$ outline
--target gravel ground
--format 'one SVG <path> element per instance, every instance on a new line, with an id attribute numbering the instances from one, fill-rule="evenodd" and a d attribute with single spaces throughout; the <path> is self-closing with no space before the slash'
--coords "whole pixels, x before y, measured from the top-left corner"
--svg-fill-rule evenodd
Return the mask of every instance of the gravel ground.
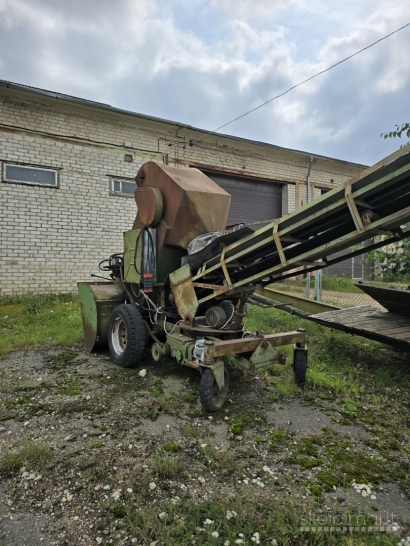
<path id="1" fill-rule="evenodd" d="M 381 458 L 375 447 L 367 444 L 366 440 L 373 438 L 372 426 L 358 419 L 346 426 L 333 395 L 321 396 L 309 388 L 287 401 L 279 400 L 268 378 L 234 371 L 231 376 L 231 396 L 224 409 L 211 416 L 203 411 L 198 401 L 199 376 L 194 370 L 183 368 L 168 360 L 158 364 L 144 359 L 144 365 L 132 370 L 118 368 L 104 352 L 89 354 L 77 346 L 58 350 L 45 349 L 15 353 L 0 362 L 0 457 L 18 450 L 24 437 L 52 446 L 53 457 L 42 465 L 23 463 L 11 473 L 0 474 L 0 546 L 73 545 L 103 544 L 126 545 L 136 544 L 137 540 L 122 523 L 122 515 L 112 507 L 118 499 L 131 503 L 138 497 L 143 499 L 147 510 L 155 510 L 163 501 L 186 495 L 193 501 L 204 498 L 213 490 L 227 496 L 245 491 L 256 499 L 276 496 L 309 495 L 306 483 L 317 483 L 318 467 L 304 468 L 290 461 L 303 445 L 324 454 L 329 429 L 334 437 L 331 447 L 343 440 L 358 461 L 363 456 Z M 367 500 L 355 483 L 332 486 L 323 493 L 322 512 L 349 504 L 368 511 L 371 504 L 381 521 L 393 523 L 398 537 L 409 535 L 410 501 L 400 480 L 387 476 L 386 481 L 373 486 Z M 171 477 L 160 476 L 155 457 L 173 450 L 179 449 L 171 455 L 180 463 Z M 206 463 L 208 450 L 232 455 L 221 468 L 210 468 Z M 231 433 L 232 424 L 239 415 L 248 415 L 245 428 L 238 434 Z M 324 439 L 313 448 L 308 441 L 319 436 Z M 270 444 L 276 430 L 278 450 Z"/>

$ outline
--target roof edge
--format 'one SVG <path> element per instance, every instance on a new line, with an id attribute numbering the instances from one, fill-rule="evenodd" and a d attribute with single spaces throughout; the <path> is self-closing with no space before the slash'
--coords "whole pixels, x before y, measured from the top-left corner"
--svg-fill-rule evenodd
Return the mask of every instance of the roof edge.
<path id="1" fill-rule="evenodd" d="M 72 96 L 63 93 L 55 92 L 9 81 L 0 79 L 0 87 L 9 88 L 18 91 L 30 93 L 53 99 L 60 100 L 80 105 L 81 106 L 86 106 L 115 113 L 173 126 L 183 129 L 190 130 L 205 134 L 203 136 L 216 136 L 229 139 L 240 142 L 247 143 L 272 149 L 296 153 L 310 157 L 332 161 L 341 164 L 364 168 L 370 167 L 366 165 L 308 152 L 280 146 L 268 143 L 222 133 L 218 133 L 195 127 L 191 125 L 153 116 L 142 114 L 112 106 L 108 104 Z"/>

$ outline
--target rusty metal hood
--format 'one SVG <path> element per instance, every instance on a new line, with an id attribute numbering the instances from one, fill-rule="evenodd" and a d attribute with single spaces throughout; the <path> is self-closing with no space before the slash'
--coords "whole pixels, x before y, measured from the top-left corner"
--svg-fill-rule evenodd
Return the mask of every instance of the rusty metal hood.
<path id="1" fill-rule="evenodd" d="M 226 225 L 230 202 L 230 195 L 199 170 L 194 168 L 174 167 L 150 161 L 144 164 L 140 169 L 137 175 L 136 180 L 138 187 L 135 193 L 135 197 L 137 202 L 138 192 L 148 188 L 156 188 L 161 192 L 163 203 L 162 217 L 157 227 L 159 248 L 164 244 L 175 246 L 186 249 L 190 241 L 199 235 L 212 231 L 224 232 Z M 144 226 L 144 219 L 153 216 L 153 211 L 139 210 L 132 229 L 138 229 Z M 146 203 L 149 207 L 148 200 L 139 199 L 140 207 Z"/>

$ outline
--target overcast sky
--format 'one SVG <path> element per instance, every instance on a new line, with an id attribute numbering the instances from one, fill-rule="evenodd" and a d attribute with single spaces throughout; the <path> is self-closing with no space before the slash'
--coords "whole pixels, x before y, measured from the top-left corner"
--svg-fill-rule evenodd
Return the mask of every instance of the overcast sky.
<path id="1" fill-rule="evenodd" d="M 410 21 L 410 2 L 383 0 L 130 0 L 0 0 L 0 79 L 38 87 L 107 103 L 113 106 L 185 123 L 208 130 L 214 129 L 389 33 Z M 223 129 L 224 133 L 365 164 L 373 164 L 399 147 L 400 141 L 380 139 L 380 132 L 392 130 L 395 124 L 410 121 L 410 26 L 336 68 Z"/>

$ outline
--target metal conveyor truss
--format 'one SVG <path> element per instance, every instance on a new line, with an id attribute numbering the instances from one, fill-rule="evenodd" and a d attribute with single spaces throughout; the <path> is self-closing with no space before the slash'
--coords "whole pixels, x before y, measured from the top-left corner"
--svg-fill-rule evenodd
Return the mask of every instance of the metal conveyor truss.
<path id="1" fill-rule="evenodd" d="M 410 221 L 410 150 L 401 149 L 349 181 L 290 214 L 274 221 L 251 233 L 247 229 L 243 237 L 225 247 L 221 242 L 221 251 L 194 270 L 188 263 L 170 275 L 171 286 L 180 315 L 189 323 L 193 323 L 197 309 L 203 303 L 214 298 L 225 298 L 249 292 L 282 279 L 329 266 L 334 263 L 362 253 L 363 249 L 354 249 L 355 245 L 379 235 L 387 235 L 389 239 L 375 242 L 366 248 L 366 252 L 410 235 L 410 230 L 402 230 L 402 226 Z M 341 258 L 329 261 L 326 257 L 348 248 L 352 250 Z"/>

